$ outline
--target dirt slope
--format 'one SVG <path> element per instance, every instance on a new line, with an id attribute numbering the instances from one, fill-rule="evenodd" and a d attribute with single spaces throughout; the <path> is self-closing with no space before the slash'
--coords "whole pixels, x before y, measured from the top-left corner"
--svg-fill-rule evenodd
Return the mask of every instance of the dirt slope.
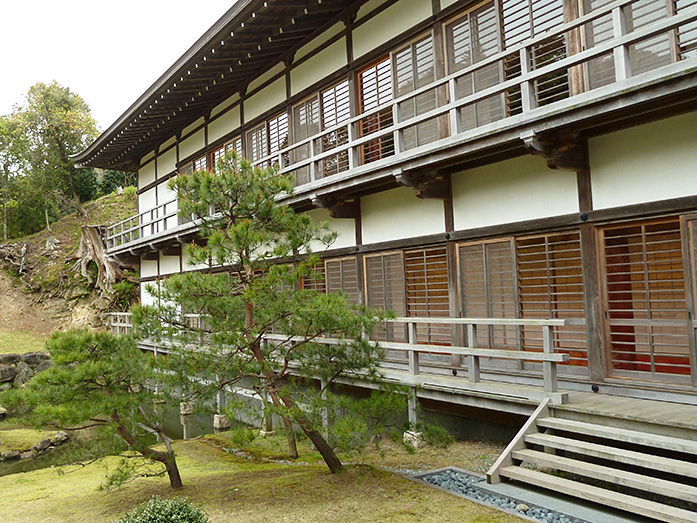
<path id="1" fill-rule="evenodd" d="M 85 206 L 89 216 L 85 217 L 72 214 L 51 225 L 51 231 L 45 230 L 26 238 L 14 240 L 0 247 L 0 251 L 18 253 L 26 241 L 26 272 L 21 275 L 17 275 L 17 266 L 0 258 L 0 331 L 27 331 L 39 334 L 47 334 L 57 329 L 65 329 L 75 326 L 101 326 L 106 312 L 112 308 L 114 297 L 99 295 L 84 277 L 73 269 L 80 240 L 81 226 L 114 223 L 136 213 L 135 198 L 122 195 L 111 194 Z M 55 248 L 47 247 L 48 238 L 55 238 Z"/>

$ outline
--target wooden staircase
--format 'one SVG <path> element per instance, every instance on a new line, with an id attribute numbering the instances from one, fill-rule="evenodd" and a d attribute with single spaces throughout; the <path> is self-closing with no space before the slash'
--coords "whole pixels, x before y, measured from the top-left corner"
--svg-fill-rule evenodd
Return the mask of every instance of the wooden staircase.
<path id="1" fill-rule="evenodd" d="M 651 433 L 649 426 L 636 431 L 609 425 L 601 416 L 591 422 L 555 417 L 546 399 L 540 405 L 486 475 L 489 483 L 498 483 L 503 478 L 526 483 L 661 521 L 676 523 L 697 523 L 697 511 L 689 510 L 697 507 L 697 440 Z M 670 500 L 682 502 L 681 508 L 671 505 Z"/>

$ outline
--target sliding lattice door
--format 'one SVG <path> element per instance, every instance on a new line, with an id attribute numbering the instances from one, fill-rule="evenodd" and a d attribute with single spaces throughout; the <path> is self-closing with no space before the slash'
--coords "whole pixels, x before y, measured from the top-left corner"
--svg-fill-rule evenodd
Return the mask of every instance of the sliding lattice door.
<path id="1" fill-rule="evenodd" d="M 663 221 L 607 227 L 601 231 L 601 254 L 603 262 L 603 292 L 606 352 L 610 374 L 616 376 L 647 378 L 670 382 L 681 382 L 680 376 L 690 375 L 690 339 L 688 310 L 686 300 L 681 228 L 678 218 Z"/>

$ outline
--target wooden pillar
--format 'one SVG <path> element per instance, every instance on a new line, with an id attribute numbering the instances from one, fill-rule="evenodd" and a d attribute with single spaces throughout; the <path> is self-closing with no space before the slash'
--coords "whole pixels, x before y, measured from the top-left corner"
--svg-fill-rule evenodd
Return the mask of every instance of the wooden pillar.
<path id="1" fill-rule="evenodd" d="M 598 266 L 598 258 L 595 225 L 583 222 L 580 227 L 580 236 L 582 275 L 584 298 L 586 344 L 587 348 L 588 375 L 592 382 L 601 382 L 605 375 L 605 367 L 602 343 L 601 328 L 602 330 L 600 299 L 600 276 Z M 593 210 L 590 159 L 587 141 L 583 146 L 585 152 L 586 164 L 585 169 L 577 172 L 577 189 L 582 220 L 586 213 Z"/>

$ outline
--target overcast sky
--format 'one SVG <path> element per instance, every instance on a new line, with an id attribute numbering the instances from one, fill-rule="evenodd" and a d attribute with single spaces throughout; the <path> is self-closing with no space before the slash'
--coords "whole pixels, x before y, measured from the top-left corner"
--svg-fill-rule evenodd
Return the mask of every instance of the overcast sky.
<path id="1" fill-rule="evenodd" d="M 106 129 L 209 28 L 234 4 L 236 0 L 121 0 L 114 2 L 95 0 L 0 0 L 0 115 L 10 113 L 14 105 L 21 104 L 30 86 L 38 82 L 50 83 L 54 80 L 78 94 L 88 103 L 101 131 Z"/>

